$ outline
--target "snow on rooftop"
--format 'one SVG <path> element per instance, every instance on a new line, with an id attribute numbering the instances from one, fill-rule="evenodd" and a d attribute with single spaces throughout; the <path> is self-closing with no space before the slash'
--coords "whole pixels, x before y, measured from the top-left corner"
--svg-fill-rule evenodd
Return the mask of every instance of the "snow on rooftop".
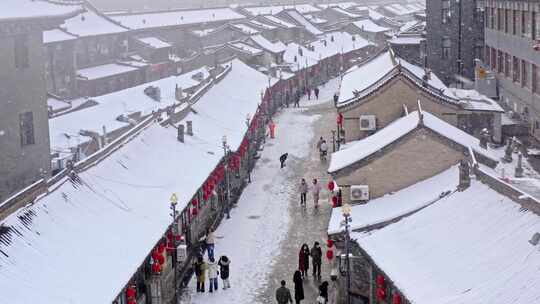
<path id="1" fill-rule="evenodd" d="M 331 160 L 328 172 L 333 173 L 345 168 L 366 158 L 408 134 L 414 130 L 419 126 L 420 122 L 418 111 L 414 111 L 408 115 L 400 118 L 396 120 L 374 134 L 363 139 L 350 146 L 346 149 L 338 151 L 332 154 Z M 423 118 L 423 126 L 456 143 L 466 148 L 471 148 L 477 153 L 496 162 L 500 159 L 495 153 L 481 147 L 478 139 L 454 126 L 453 126 L 428 112 L 422 110 Z"/>
<path id="2" fill-rule="evenodd" d="M 245 33 L 251 35 L 261 33 L 256 29 L 254 28 L 244 24 L 233 24 L 232 26 L 237 29 L 240 30 Z"/>
<path id="3" fill-rule="evenodd" d="M 352 7 L 354 7 L 358 5 L 358 3 L 352 2 L 338 2 L 334 3 L 322 4 L 318 4 L 316 5 L 324 9 L 331 7 L 339 7 L 343 9 L 348 9 Z"/>
<path id="4" fill-rule="evenodd" d="M 323 24 L 328 22 L 328 21 L 319 17 L 312 15 L 304 15 L 311 23 L 318 24 Z"/>
<path id="5" fill-rule="evenodd" d="M 137 40 L 146 45 L 156 49 L 167 48 L 172 47 L 172 45 L 168 43 L 157 37 L 146 37 L 142 38 L 138 38 Z"/>
<path id="6" fill-rule="evenodd" d="M 77 37 L 62 30 L 58 28 L 50 30 L 46 31 L 43 31 L 43 44 L 60 42 L 73 40 L 77 39 Z"/>
<path id="7" fill-rule="evenodd" d="M 376 21 L 382 19 L 386 18 L 386 17 L 375 10 L 370 8 L 368 11 L 369 17 L 371 19 Z"/>
<path id="8" fill-rule="evenodd" d="M 87 10 L 73 17 L 66 20 L 60 27 L 71 34 L 81 37 L 93 36 L 111 34 L 115 34 L 125 32 L 127 32 L 127 29 L 117 24 L 105 16 L 103 16 L 91 10 Z"/>
<path id="9" fill-rule="evenodd" d="M 299 4 L 297 5 L 271 6 L 248 7 L 244 7 L 244 9 L 254 16 L 259 15 L 274 15 L 279 13 L 284 10 L 289 9 L 295 9 L 302 14 L 306 14 L 311 13 L 318 12 L 321 10 L 313 5 L 307 4 Z"/>
<path id="10" fill-rule="evenodd" d="M 54 17 L 58 18 L 67 17 L 76 13 L 81 10 L 81 7 L 77 5 L 59 5 L 44 1 L 24 0 L 2 0 L 0 4 L 0 20 L 4 21 L 20 19 L 43 18 Z"/>
<path id="11" fill-rule="evenodd" d="M 76 71 L 77 76 L 87 80 L 93 80 L 129 72 L 136 71 L 138 68 L 132 66 L 119 64 L 115 63 L 110 63 L 112 64 L 107 64 L 93 67 L 85 68 Z"/>
<path id="12" fill-rule="evenodd" d="M 288 15 L 301 25 L 308 31 L 312 34 L 315 35 L 319 35 L 323 34 L 323 32 L 317 28 L 305 17 L 299 13 L 295 10 L 291 10 L 287 11 Z"/>
<path id="13" fill-rule="evenodd" d="M 401 36 L 393 37 L 392 39 L 388 40 L 389 43 L 397 45 L 418 45 L 423 41 L 426 39 L 424 38 L 419 35 L 414 35 L 416 36 Z"/>
<path id="14" fill-rule="evenodd" d="M 421 304 L 443 303 L 448 304 L 474 303 L 481 304 L 525 304 L 537 302 L 540 297 L 538 270 L 540 266 L 540 253 L 537 246 L 533 246 L 528 242 L 534 233 L 540 231 L 540 221 L 537 215 L 523 210 L 521 206 L 478 181 L 473 179 L 469 188 L 462 192 L 457 192 L 409 217 L 382 229 L 366 233 L 352 233 L 358 243 L 410 302 Z M 402 200 L 416 199 L 410 196 Z"/>
<path id="15" fill-rule="evenodd" d="M 443 192 L 452 191 L 456 189 L 459 183 L 459 173 L 458 164 L 438 174 L 391 194 L 372 200 L 365 204 L 353 205 L 351 215 L 352 221 L 350 224 L 350 230 L 359 230 L 366 229 L 372 226 L 384 223 L 408 214 L 426 206 L 437 200 Z M 328 234 L 336 234 L 341 232 L 345 229 L 341 224 L 343 217 L 341 208 L 333 208 L 328 228 Z"/>
<path id="16" fill-rule="evenodd" d="M 148 13 L 128 14 L 110 15 L 110 17 L 124 26 L 133 29 L 140 29 L 160 27 L 184 25 L 203 23 L 219 22 L 244 19 L 246 17 L 229 8 L 212 8 L 214 9 L 190 10 L 181 10 L 157 12 Z"/>
<path id="17" fill-rule="evenodd" d="M 377 33 L 389 31 L 391 29 L 384 27 L 380 26 L 376 24 L 372 21 L 368 19 L 364 19 L 366 20 L 362 20 L 354 22 L 353 24 L 364 31 L 369 32 Z"/>
<path id="18" fill-rule="evenodd" d="M 343 75 L 338 102 L 340 103 L 348 101 L 355 97 L 354 92 L 361 92 L 374 84 L 380 79 L 394 69 L 396 64 L 390 52 L 384 52 L 363 65 L 351 69 Z"/>
<path id="19" fill-rule="evenodd" d="M 277 28 L 277 26 L 270 25 L 262 22 L 260 22 L 256 20 L 251 20 L 250 19 L 249 24 L 251 24 L 258 27 L 269 30 L 272 30 Z"/>
<path id="20" fill-rule="evenodd" d="M 293 28 L 297 27 L 296 25 L 288 22 L 280 18 L 270 15 L 262 17 L 272 22 L 286 28 Z"/>
<path id="21" fill-rule="evenodd" d="M 263 51 L 260 49 L 252 46 L 243 42 L 236 42 L 234 43 L 229 43 L 232 47 L 240 50 L 251 55 L 258 55 L 262 53 Z"/>
<path id="22" fill-rule="evenodd" d="M 362 16 L 348 11 L 340 7 L 331 7 L 331 9 L 341 14 L 345 15 L 349 18 L 358 18 Z"/>
<path id="23" fill-rule="evenodd" d="M 86 130 L 102 134 L 104 125 L 108 133 L 130 125 L 128 123 L 119 121 L 116 118 L 122 115 L 127 115 L 139 112 L 143 115 L 147 115 L 154 111 L 165 108 L 176 103 L 175 92 L 176 84 L 183 89 L 187 89 L 199 85 L 200 81 L 194 79 L 193 76 L 201 72 L 204 79 L 208 78 L 209 74 L 206 68 L 202 68 L 177 76 L 169 77 L 120 91 L 92 98 L 92 100 L 98 103 L 97 105 L 51 119 L 49 121 L 51 149 L 58 151 L 69 151 L 70 148 L 75 147 L 80 143 L 88 142 L 91 138 L 79 136 L 79 130 Z M 155 86 L 160 88 L 161 92 L 161 101 L 158 102 L 144 94 L 144 89 L 149 86 Z"/>
<path id="24" fill-rule="evenodd" d="M 261 35 L 255 35 L 250 37 L 251 40 L 260 47 L 270 52 L 275 53 L 280 53 L 285 51 L 287 47 L 287 46 L 280 41 L 274 42 L 272 42 L 267 39 Z"/>
<path id="25" fill-rule="evenodd" d="M 185 136 L 185 143 L 179 143 L 176 138 L 177 130 L 171 127 L 164 128 L 154 123 L 100 163 L 79 175 L 84 184 L 74 187 L 69 181 L 21 212 L 31 210 L 33 214 L 27 229 L 15 213 L 2 222 L 7 227 L 13 226 L 20 234 L 12 233 L 10 245 L 0 244 L 0 250 L 7 255 L 0 255 L 0 287 L 9 291 L 2 294 L 1 303 L 31 303 L 38 299 L 41 304 L 59 304 L 78 303 L 82 304 L 111 303 L 144 260 L 171 223 L 169 197 L 175 192 L 179 199 L 178 209 L 183 209 L 222 157 L 221 137 L 225 134 L 233 151 L 238 148 L 247 129 L 245 118 L 247 114 L 254 114 L 260 101 L 260 92 L 266 87 L 267 77 L 236 60 L 229 74 L 202 97 L 194 107 L 198 114 L 190 113 L 186 119 L 193 121 L 194 136 Z"/>

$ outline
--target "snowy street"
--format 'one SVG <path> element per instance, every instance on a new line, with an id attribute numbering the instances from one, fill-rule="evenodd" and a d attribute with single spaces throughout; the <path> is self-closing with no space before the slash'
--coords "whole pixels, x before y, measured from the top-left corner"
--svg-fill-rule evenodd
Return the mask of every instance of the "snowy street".
<path id="1" fill-rule="evenodd" d="M 275 303 L 274 294 L 282 279 L 287 280 L 287 287 L 293 291 L 292 275 L 298 267 L 298 252 L 301 245 L 306 242 L 311 248 L 316 240 L 320 242 L 325 253 L 326 229 L 331 211 L 325 186 L 328 180 L 326 173 L 326 163 L 321 163 L 318 152 L 315 148 L 317 139 L 321 136 L 325 137 L 331 145 L 331 130 L 334 120 L 331 100 L 339 82 L 336 78 L 321 88 L 320 100 L 308 100 L 305 95 L 300 102 L 301 109 L 285 108 L 273 119 L 276 124 L 276 138 L 267 140 L 261 155 L 252 174 L 252 183 L 247 186 L 238 203 L 231 213 L 231 219 L 223 221 L 215 233 L 216 237 L 216 257 L 225 254 L 231 259 L 231 289 L 223 290 L 220 282 L 220 290 L 216 293 L 208 293 L 208 285 L 204 294 L 195 293 L 195 277 L 188 288 L 192 303 Z M 323 188 L 321 199 L 322 204 L 319 210 L 314 210 L 312 196 L 308 194 L 306 210 L 299 206 L 298 183 L 303 176 L 311 186 L 311 179 L 317 178 Z M 304 281 L 305 301 L 312 304 L 317 296 L 318 283 L 311 277 Z M 328 280 L 329 266 L 323 259 L 322 272 L 322 281 Z M 289 153 L 285 168 L 280 169 L 279 158 L 284 153 Z"/>

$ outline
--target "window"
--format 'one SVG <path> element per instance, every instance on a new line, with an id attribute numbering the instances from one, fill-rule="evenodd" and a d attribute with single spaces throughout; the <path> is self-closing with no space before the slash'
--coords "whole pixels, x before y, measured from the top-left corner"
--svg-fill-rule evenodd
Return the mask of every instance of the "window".
<path id="1" fill-rule="evenodd" d="M 26 35 L 19 35 L 14 37 L 14 49 L 15 63 L 15 67 L 19 69 L 28 68 L 29 66 L 29 56 L 28 39 Z"/>
<path id="2" fill-rule="evenodd" d="M 540 24 L 539 23 L 540 20 L 538 20 L 539 14 L 538 15 L 535 11 L 531 12 L 531 37 L 533 40 L 538 39 L 540 35 L 539 34 L 538 32 Z"/>
<path id="3" fill-rule="evenodd" d="M 512 72 L 512 80 L 517 83 L 519 81 L 520 73 L 520 69 L 519 60 L 517 57 L 513 57 Z"/>
<path id="4" fill-rule="evenodd" d="M 449 22 L 450 16 L 450 0 L 444 0 L 442 1 L 441 18 L 441 23 L 445 24 Z"/>
<path id="5" fill-rule="evenodd" d="M 484 23 L 485 28 L 489 28 L 489 24 L 491 17 L 491 13 L 490 9 L 486 9 L 486 13 L 484 17 L 485 18 Z"/>
<path id="6" fill-rule="evenodd" d="M 488 46 L 485 47 L 485 52 L 484 56 L 485 60 L 485 63 L 490 67 L 492 66 L 490 60 L 490 49 L 492 49 Z"/>
<path id="7" fill-rule="evenodd" d="M 507 53 L 504 54 L 505 60 L 504 73 L 506 77 L 510 77 L 511 61 L 511 56 Z"/>
<path id="8" fill-rule="evenodd" d="M 504 69 L 504 53 L 502 51 L 498 50 L 497 53 L 497 72 L 499 73 L 503 73 Z"/>
<path id="9" fill-rule="evenodd" d="M 521 60 L 521 83 L 522 87 L 530 87 L 529 83 L 528 66 L 528 62 L 524 61 L 526 60 Z"/>
<path id="10" fill-rule="evenodd" d="M 515 35 L 517 34 L 518 30 L 518 25 L 517 21 L 518 17 L 518 12 L 517 10 L 513 10 L 512 15 L 512 34 Z"/>
<path id="11" fill-rule="evenodd" d="M 497 9 L 497 29 L 498 31 L 502 31 L 503 29 L 503 20 L 504 9 Z"/>
<path id="12" fill-rule="evenodd" d="M 482 41 L 477 41 L 474 48 L 474 58 L 483 61 L 483 52 L 484 46 Z"/>
<path id="13" fill-rule="evenodd" d="M 20 128 L 21 144 L 22 146 L 33 145 L 35 142 L 34 134 L 33 113 L 31 112 L 24 112 L 19 115 Z"/>
<path id="14" fill-rule="evenodd" d="M 495 27 L 495 8 L 490 8 L 490 16 L 489 20 L 490 26 L 488 26 L 492 29 L 496 28 Z"/>
<path id="15" fill-rule="evenodd" d="M 507 9 L 505 9 L 504 12 L 504 29 L 505 33 L 509 33 L 510 29 L 510 18 L 511 10 Z"/>
<path id="16" fill-rule="evenodd" d="M 442 40 L 442 59 L 449 59 L 450 57 L 451 45 L 451 41 L 449 37 L 443 37 Z"/>
<path id="17" fill-rule="evenodd" d="M 531 29 L 532 25 L 530 19 L 531 19 L 530 16 L 529 12 L 523 11 L 521 13 L 521 20 L 522 32 L 522 36 L 527 37 L 531 37 Z"/>
<path id="18" fill-rule="evenodd" d="M 533 64 L 532 67 L 532 91 L 535 93 L 540 93 L 540 70 L 537 65 Z"/>
<path id="19" fill-rule="evenodd" d="M 491 50 L 491 57 L 490 62 L 491 60 L 491 67 L 493 71 L 497 70 L 497 56 L 496 58 L 497 50 L 493 48 Z"/>

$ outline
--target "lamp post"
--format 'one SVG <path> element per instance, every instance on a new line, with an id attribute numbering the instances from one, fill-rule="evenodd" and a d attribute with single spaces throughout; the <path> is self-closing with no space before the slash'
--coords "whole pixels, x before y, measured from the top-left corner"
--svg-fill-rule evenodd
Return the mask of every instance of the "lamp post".
<path id="1" fill-rule="evenodd" d="M 349 224 L 351 220 L 351 206 L 347 203 L 342 206 L 342 214 L 345 219 L 344 223 L 345 229 L 345 238 L 346 260 L 346 266 L 347 270 L 346 274 L 347 278 L 347 299 L 346 303 L 351 304 L 351 300 L 350 289 L 351 285 L 350 266 L 350 260 L 349 256 L 350 252 L 350 243 Z"/>
<path id="2" fill-rule="evenodd" d="M 176 244 L 176 236 L 178 235 L 178 231 L 177 230 L 178 226 L 176 223 L 177 212 L 176 207 L 178 203 L 178 198 L 176 194 L 177 193 L 173 193 L 170 198 L 170 207 L 172 211 L 171 215 L 173 220 L 172 221 L 173 243 L 174 249 L 173 262 L 173 266 L 174 278 L 173 282 L 174 286 L 174 298 L 176 302 L 178 297 L 177 274 L 177 253 L 178 255 Z"/>
<path id="3" fill-rule="evenodd" d="M 223 135 L 222 140 L 223 147 L 224 153 L 225 171 L 226 191 L 226 211 L 227 219 L 230 219 L 230 182 L 229 171 L 228 156 L 227 139 L 226 135 Z"/>
<path id="4" fill-rule="evenodd" d="M 250 125 L 251 117 L 249 113 L 246 116 L 247 137 L 248 139 L 247 153 L 248 153 L 247 167 L 248 183 L 251 183 L 251 153 L 250 149 L 251 145 L 251 133 L 249 129 Z"/>

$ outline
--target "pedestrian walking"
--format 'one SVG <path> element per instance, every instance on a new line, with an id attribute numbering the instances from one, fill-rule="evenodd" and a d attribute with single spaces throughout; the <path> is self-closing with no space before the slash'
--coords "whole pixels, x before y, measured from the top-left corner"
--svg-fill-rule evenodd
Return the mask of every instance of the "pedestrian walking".
<path id="1" fill-rule="evenodd" d="M 321 160 L 326 160 L 328 150 L 328 146 L 325 140 L 323 140 L 321 144 L 319 149 L 320 151 L 320 156 Z"/>
<path id="2" fill-rule="evenodd" d="M 230 288 L 229 275 L 230 270 L 229 266 L 231 261 L 230 260 L 227 256 L 223 255 L 224 256 L 221 256 L 219 261 L 218 264 L 220 267 L 220 276 L 223 281 L 223 289 L 227 289 Z"/>
<path id="3" fill-rule="evenodd" d="M 300 271 L 296 270 L 294 274 L 293 279 L 294 284 L 295 298 L 296 304 L 300 304 L 301 300 L 305 299 L 304 298 L 303 280 Z"/>
<path id="4" fill-rule="evenodd" d="M 290 291 L 289 289 L 285 287 L 286 283 L 283 279 L 281 282 L 281 287 L 279 287 L 276 291 L 276 299 L 278 303 L 278 304 L 282 304 L 293 303 L 293 302 Z"/>
<path id="5" fill-rule="evenodd" d="M 306 90 L 308 98 L 309 101 L 311 98 L 311 88 L 307 87 Z"/>
<path id="6" fill-rule="evenodd" d="M 334 104 L 337 105 L 339 98 L 339 96 L 336 92 L 333 97 Z"/>
<path id="7" fill-rule="evenodd" d="M 299 105 L 300 97 L 298 96 L 296 96 L 294 102 L 294 107 L 299 107 Z"/>
<path id="8" fill-rule="evenodd" d="M 306 202 L 308 189 L 308 186 L 306 181 L 304 177 L 303 179 L 302 177 L 299 189 L 300 193 L 300 201 L 301 206 L 306 206 Z"/>
<path id="9" fill-rule="evenodd" d="M 323 281 L 319 287 L 319 295 L 318 299 L 319 303 L 324 304 L 328 303 L 328 285 L 329 285 L 327 281 Z"/>
<path id="10" fill-rule="evenodd" d="M 208 229 L 207 232 L 205 240 L 208 257 L 209 260 L 214 258 L 215 240 L 214 235 L 211 229 Z"/>
<path id="11" fill-rule="evenodd" d="M 300 251 L 299 252 L 299 269 L 301 273 L 302 277 L 303 277 L 307 278 L 308 274 L 309 266 L 309 261 L 310 251 L 308 245 L 304 243 L 301 247 Z"/>
<path id="12" fill-rule="evenodd" d="M 317 100 L 319 99 L 319 92 L 320 92 L 318 87 L 315 87 L 314 89 L 314 93 Z"/>
<path id="13" fill-rule="evenodd" d="M 285 166 L 285 162 L 288 156 L 288 153 L 284 153 L 286 154 L 281 155 L 279 159 L 280 161 L 280 168 L 284 168 Z"/>
<path id="14" fill-rule="evenodd" d="M 322 250 L 320 246 L 319 242 L 315 242 L 314 245 L 311 250 L 310 254 L 312 258 L 313 274 L 314 277 L 321 278 L 321 272 L 322 254 Z"/>
<path id="15" fill-rule="evenodd" d="M 208 266 L 209 287 L 209 292 L 211 293 L 215 290 L 217 293 L 218 287 L 218 275 L 219 273 L 218 268 L 218 264 L 214 259 L 213 257 L 209 259 Z"/>
<path id="16" fill-rule="evenodd" d="M 325 141 L 323 137 L 321 136 L 319 140 L 317 142 L 317 149 L 320 153 L 321 146 L 324 141 Z"/>
<path id="17" fill-rule="evenodd" d="M 276 126 L 272 119 L 270 119 L 268 124 L 270 136 L 273 140 L 275 137 L 275 128 Z"/>
<path id="18" fill-rule="evenodd" d="M 313 179 L 313 185 L 311 190 L 312 192 L 314 204 L 314 206 L 317 210 L 318 207 L 319 201 L 319 196 L 321 189 L 321 187 L 317 180 L 318 179 Z"/>
<path id="19" fill-rule="evenodd" d="M 291 95 L 289 91 L 288 92 L 287 90 L 285 99 L 286 107 L 289 108 L 289 106 Z"/>
<path id="20" fill-rule="evenodd" d="M 195 274 L 197 278 L 197 292 L 205 292 L 205 279 L 206 275 L 207 265 L 204 261 L 203 257 L 201 256 L 200 255 L 194 265 L 194 268 Z"/>

